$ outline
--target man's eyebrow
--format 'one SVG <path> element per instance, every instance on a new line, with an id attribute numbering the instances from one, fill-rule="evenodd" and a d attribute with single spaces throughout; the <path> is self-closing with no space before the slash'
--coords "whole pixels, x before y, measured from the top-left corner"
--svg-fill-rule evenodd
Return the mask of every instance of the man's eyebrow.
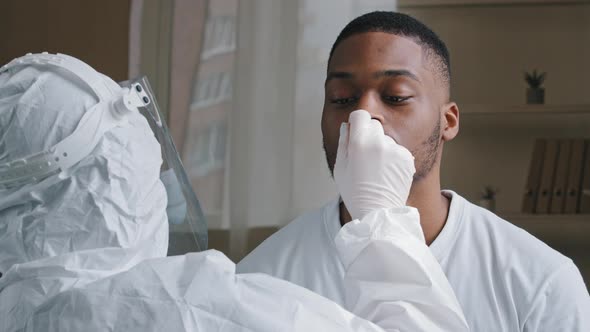
<path id="1" fill-rule="evenodd" d="M 328 72 L 327 77 L 325 83 L 327 83 L 331 80 L 336 79 L 350 79 L 354 78 L 354 75 L 352 73 L 348 72 Z"/>
<path id="2" fill-rule="evenodd" d="M 420 83 L 420 81 L 416 75 L 409 70 L 397 69 L 391 69 L 387 70 L 384 70 L 376 72 L 373 75 L 374 78 L 387 77 L 394 77 L 403 76 L 408 77 Z M 354 75 L 349 72 L 329 72 L 325 82 L 326 84 L 330 81 L 334 79 L 353 79 Z"/>
<path id="3" fill-rule="evenodd" d="M 410 78 L 420 83 L 420 81 L 417 76 L 410 71 L 406 70 L 395 70 L 391 69 L 393 70 L 385 70 L 374 73 L 374 78 L 379 78 L 384 76 L 389 77 L 405 76 Z"/>

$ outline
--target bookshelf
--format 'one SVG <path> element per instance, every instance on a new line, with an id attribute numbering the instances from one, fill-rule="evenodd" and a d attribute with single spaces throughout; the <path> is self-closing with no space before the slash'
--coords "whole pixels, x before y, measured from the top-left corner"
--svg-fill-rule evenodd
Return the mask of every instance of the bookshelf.
<path id="1" fill-rule="evenodd" d="M 467 104 L 463 105 L 459 104 L 460 112 L 460 128 L 462 132 L 482 131 L 510 131 L 513 133 L 534 133 L 543 136 L 549 134 L 554 131 L 566 128 L 573 133 L 578 133 L 586 131 L 590 129 L 590 104 L 568 104 L 560 105 L 556 104 L 548 105 L 502 105 L 480 104 Z"/>
<path id="2" fill-rule="evenodd" d="M 571 247 L 584 246 L 589 242 L 588 235 L 590 232 L 590 214 L 538 214 L 516 213 L 501 213 L 500 211 L 499 216 L 524 229 L 536 236 L 549 243 L 563 247 Z"/>
<path id="3" fill-rule="evenodd" d="M 479 190 L 487 184 L 500 188 L 497 199 L 497 214 L 504 219 L 525 230 L 560 252 L 573 259 L 590 288 L 590 214 L 530 214 L 521 212 L 524 190 L 527 180 L 535 138 L 590 138 L 590 104 L 508 105 L 478 104 L 460 104 L 460 135 L 446 147 L 443 162 L 442 177 L 443 187 L 451 188 L 477 204 Z"/>
<path id="4" fill-rule="evenodd" d="M 486 184 L 499 189 L 496 199 L 496 213 L 502 218 L 527 231 L 552 247 L 573 259 L 590 285 L 590 214 L 532 214 L 522 213 L 523 198 L 536 139 L 590 139 L 590 98 L 587 92 L 590 88 L 587 80 L 590 70 L 586 60 L 590 47 L 576 41 L 585 37 L 590 28 L 590 1 L 584 0 L 398 0 L 398 9 L 423 21 L 440 35 L 449 48 L 453 65 L 452 94 L 460 109 L 460 133 L 453 141 L 445 143 L 441 168 L 441 185 L 458 193 L 474 203 L 478 203 L 481 191 Z M 536 68 L 549 73 L 545 84 L 546 96 L 545 105 L 524 105 L 526 86 L 521 74 Z M 567 54 L 559 51 L 564 49 L 568 50 Z"/>

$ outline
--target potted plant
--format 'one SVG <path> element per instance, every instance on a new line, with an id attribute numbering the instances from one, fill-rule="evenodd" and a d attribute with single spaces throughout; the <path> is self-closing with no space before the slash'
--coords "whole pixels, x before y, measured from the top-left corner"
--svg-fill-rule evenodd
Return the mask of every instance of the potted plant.
<path id="1" fill-rule="evenodd" d="M 479 205 L 482 207 L 487 209 L 491 211 L 495 211 L 495 198 L 498 191 L 498 190 L 491 186 L 485 186 L 481 192 L 480 194 L 480 198 Z"/>
<path id="2" fill-rule="evenodd" d="M 525 80 L 529 87 L 527 90 L 527 104 L 543 104 L 544 102 L 545 90 L 541 86 L 545 80 L 546 74 L 545 72 L 541 73 L 537 73 L 537 70 L 535 70 L 531 73 L 525 72 Z"/>

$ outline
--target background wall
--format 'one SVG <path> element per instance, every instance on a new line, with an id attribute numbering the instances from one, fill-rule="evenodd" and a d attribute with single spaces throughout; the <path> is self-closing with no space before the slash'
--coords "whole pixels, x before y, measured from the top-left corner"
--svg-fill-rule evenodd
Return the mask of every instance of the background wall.
<path id="1" fill-rule="evenodd" d="M 459 137 L 445 146 L 442 170 L 442 186 L 455 190 L 476 203 L 483 185 L 489 184 L 499 188 L 497 203 L 499 213 L 514 213 L 520 210 L 534 139 L 538 137 L 582 137 L 586 135 L 590 118 L 586 116 L 577 117 L 555 114 L 533 114 L 528 117 L 516 114 L 509 114 L 497 116 L 475 116 L 468 113 L 483 107 L 499 113 L 512 106 L 525 104 L 526 83 L 523 78 L 524 71 L 540 70 L 548 72 L 545 84 L 546 104 L 555 106 L 555 110 L 559 111 L 562 105 L 577 105 L 590 104 L 590 83 L 587 79 L 590 72 L 590 4 L 569 4 L 561 5 L 538 3 L 534 5 L 438 6 L 401 6 L 400 10 L 421 20 L 433 29 L 445 42 L 450 50 L 452 66 L 452 97 L 459 105 L 462 116 Z"/>
<path id="2" fill-rule="evenodd" d="M 64 52 L 80 58 L 118 81 L 143 73 L 149 76 L 163 110 L 169 113 L 171 129 L 183 155 L 186 169 L 202 178 L 193 182 L 209 219 L 211 247 L 221 249 L 237 260 L 272 232 L 304 212 L 319 207 L 337 195 L 325 161 L 320 126 L 326 65 L 330 48 L 342 28 L 357 15 L 377 9 L 402 11 L 417 17 L 435 30 L 450 47 L 453 69 L 452 95 L 461 108 L 461 128 L 459 137 L 445 147 L 442 174 L 443 186 L 456 191 L 476 203 L 483 185 L 489 184 L 500 189 L 497 199 L 498 212 L 505 214 L 519 212 L 533 142 L 536 137 L 576 137 L 588 135 L 590 116 L 584 105 L 589 105 L 590 47 L 590 6 L 587 1 L 510 0 L 325 0 L 321 1 L 303 0 L 105 0 L 98 2 L 67 0 L 3 0 L 0 5 L 4 17 L 0 21 L 0 64 L 29 52 Z M 546 84 L 546 103 L 553 106 L 531 115 L 504 111 L 524 104 L 526 87 L 522 71 L 536 69 L 549 72 Z M 230 79 L 231 85 L 224 79 L 221 104 L 202 106 L 200 95 L 202 83 L 221 72 Z M 208 31 L 222 31 L 225 39 L 230 28 L 231 49 L 206 48 Z M 571 103 L 585 114 L 562 113 L 561 109 Z M 212 164 L 201 160 L 203 150 L 214 157 Z M 202 165 L 212 171 L 201 177 Z M 484 115 L 474 115 L 481 108 L 488 110 Z M 201 144 L 204 136 L 209 143 Z"/>
<path id="3" fill-rule="evenodd" d="M 580 104 L 590 102 L 590 94 L 587 93 L 590 83 L 587 78 L 590 74 L 590 5 L 573 5 L 499 6 L 432 8 L 403 8 L 399 9 L 425 22 L 445 41 L 451 52 L 453 68 L 453 98 L 462 104 L 524 104 L 526 84 L 523 79 L 523 72 L 537 69 L 548 72 L 546 84 L 546 104 Z"/>
<path id="4" fill-rule="evenodd" d="M 491 185 L 499 190 L 496 199 L 496 213 L 523 228 L 574 260 L 586 280 L 590 280 L 590 258 L 588 254 L 589 216 L 580 214 L 525 214 L 521 212 L 523 197 L 535 138 L 590 138 L 590 82 L 586 79 L 590 74 L 590 5 L 589 1 L 477 0 L 430 0 L 422 2 L 404 0 L 399 10 L 418 18 L 432 28 L 446 43 L 450 51 L 453 75 L 452 82 L 452 97 L 458 102 L 460 111 L 460 133 L 456 139 L 445 145 L 441 175 L 442 187 L 452 189 L 477 204 L 484 185 Z M 534 69 L 547 72 L 545 105 L 525 106 L 526 83 L 523 78 L 523 73 Z M 453 3 L 447 7 L 441 3 Z"/>
<path id="5" fill-rule="evenodd" d="M 64 0 L 2 0 L 0 4 L 0 12 L 2 16 L 0 23 L 0 63 L 4 64 L 16 57 L 29 53 L 36 53 L 45 51 L 65 53 L 81 59 L 105 74 L 118 81 L 127 80 L 128 74 L 129 25 L 130 0 L 112 0 L 90 1 Z"/>

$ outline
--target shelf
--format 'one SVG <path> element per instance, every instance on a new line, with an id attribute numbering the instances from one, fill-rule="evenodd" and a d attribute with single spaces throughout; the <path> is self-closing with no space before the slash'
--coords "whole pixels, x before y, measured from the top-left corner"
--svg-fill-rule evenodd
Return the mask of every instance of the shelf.
<path id="1" fill-rule="evenodd" d="M 590 228 L 590 214 L 542 214 L 520 213 L 500 213 L 498 215 L 514 223 L 526 225 L 559 225 L 572 225 Z"/>
<path id="2" fill-rule="evenodd" d="M 585 104 L 577 105 L 487 105 L 467 104 L 465 105 L 459 105 L 461 130 L 503 129 L 530 129 L 549 130 L 565 128 L 573 132 L 590 132 L 590 105 Z"/>
<path id="3" fill-rule="evenodd" d="M 558 105 L 554 104 L 534 105 L 497 105 L 475 104 L 468 104 L 460 106 L 463 115 L 467 114 L 480 115 L 521 114 L 569 114 L 590 114 L 590 104 L 584 104 Z"/>
<path id="4" fill-rule="evenodd" d="M 405 9 L 434 8 L 438 7 L 442 8 L 449 7 L 487 7 L 510 6 L 530 6 L 551 5 L 555 6 L 572 5 L 579 5 L 590 4 L 590 1 L 586 0 L 398 0 L 398 9 Z"/>
<path id="5" fill-rule="evenodd" d="M 585 247 L 590 246 L 590 214 L 535 214 L 513 213 L 500 213 L 499 216 L 517 226 L 522 228 L 551 245 L 556 245 L 560 247 Z"/>

